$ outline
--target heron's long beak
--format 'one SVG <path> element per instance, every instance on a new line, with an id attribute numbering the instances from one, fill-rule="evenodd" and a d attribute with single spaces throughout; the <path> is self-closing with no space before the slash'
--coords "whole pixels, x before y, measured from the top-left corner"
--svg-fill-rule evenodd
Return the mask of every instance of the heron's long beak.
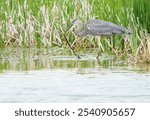
<path id="1" fill-rule="evenodd" d="M 71 29 L 73 25 L 72 23 L 66 31 L 65 30 L 64 37 L 71 50 L 74 54 L 76 56 L 77 56 L 78 59 L 80 59 L 80 56 L 78 56 L 72 47 L 68 40 L 66 36 L 70 29 Z"/>
<path id="2" fill-rule="evenodd" d="M 74 24 L 70 24 L 70 25 L 66 31 L 65 34 L 66 35 L 72 27 L 73 25 Z"/>
<path id="3" fill-rule="evenodd" d="M 70 30 L 72 28 L 73 24 L 70 24 L 69 28 L 67 29 Z"/>

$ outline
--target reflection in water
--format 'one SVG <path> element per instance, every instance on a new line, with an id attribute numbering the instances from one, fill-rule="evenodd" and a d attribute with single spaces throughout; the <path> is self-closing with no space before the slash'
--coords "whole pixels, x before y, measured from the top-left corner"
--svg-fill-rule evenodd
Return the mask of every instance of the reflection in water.
<path id="1" fill-rule="evenodd" d="M 4 49 L 0 51 L 0 71 L 3 72 L 4 70 L 19 71 L 39 70 L 42 69 L 52 69 L 57 68 L 61 69 L 76 68 L 94 68 L 96 67 L 116 69 L 117 67 L 121 67 L 124 69 L 129 69 L 124 61 L 119 60 L 115 60 L 115 57 L 111 56 L 104 55 L 98 60 L 94 57 L 97 55 L 92 55 L 90 52 L 90 55 L 84 55 L 81 60 L 76 60 L 74 56 L 69 56 L 65 55 L 65 52 L 63 53 L 64 50 L 58 49 L 57 50 L 55 49 L 47 50 L 49 49 L 17 49 L 13 48 L 15 49 Z M 137 67 L 136 70 L 147 71 L 149 71 L 150 66 L 146 66 L 142 67 Z"/>
<path id="2" fill-rule="evenodd" d="M 26 70 L 24 71 L 37 69 L 62 68 L 89 68 L 94 67 L 99 65 L 99 62 L 96 62 L 95 58 L 94 57 L 90 59 L 86 58 L 87 59 L 83 58 L 82 60 L 76 60 L 74 56 L 69 57 L 64 55 L 63 54 L 62 56 L 60 51 L 49 50 L 35 49 L 4 49 L 0 54 L 0 69 L 1 71 L 6 70 Z M 101 64 L 104 64 L 104 66 L 108 66 L 109 63 L 110 65 L 109 61 L 105 61 Z"/>
<path id="3" fill-rule="evenodd" d="M 67 56 L 62 50 L 58 49 L 51 50 L 39 49 L 5 49 L 0 51 L 0 97 L 0 102 L 150 102 L 150 75 L 148 66 L 137 67 L 133 67 L 127 66 L 125 62 L 120 60 L 116 60 L 113 56 L 102 55 L 100 59 L 98 60 L 95 59 L 95 55 L 91 53 L 83 55 L 81 60 L 77 60 L 72 56 Z"/>

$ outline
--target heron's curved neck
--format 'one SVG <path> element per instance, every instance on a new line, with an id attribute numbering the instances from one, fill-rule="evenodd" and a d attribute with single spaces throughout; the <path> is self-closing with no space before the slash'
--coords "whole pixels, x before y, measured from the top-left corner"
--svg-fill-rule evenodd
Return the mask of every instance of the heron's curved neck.
<path id="1" fill-rule="evenodd" d="M 77 28 L 75 32 L 78 36 L 79 34 L 83 29 L 84 27 L 84 25 L 82 21 L 78 21 L 77 25 L 76 23 Z"/>

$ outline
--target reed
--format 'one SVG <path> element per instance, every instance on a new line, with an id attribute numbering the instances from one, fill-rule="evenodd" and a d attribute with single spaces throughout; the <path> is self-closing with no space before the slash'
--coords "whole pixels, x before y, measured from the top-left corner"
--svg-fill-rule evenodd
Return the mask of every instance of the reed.
<path id="1" fill-rule="evenodd" d="M 130 54 L 136 55 L 142 40 L 144 49 L 148 49 L 148 43 L 146 38 L 150 29 L 150 24 L 148 20 L 150 19 L 150 7 L 149 9 L 150 4 L 148 0 L 104 0 L 63 0 L 65 1 L 60 0 L 54 1 L 55 0 L 48 1 L 50 0 L 40 0 L 34 1 L 22 0 L 16 1 L 18 0 L 0 0 L 0 47 L 3 48 L 7 46 L 27 47 L 56 47 L 54 46 L 64 47 L 66 43 L 65 42 L 63 36 L 64 31 L 73 19 L 78 18 L 84 21 L 86 21 L 90 18 L 100 19 L 113 22 L 120 25 L 124 26 L 132 31 L 132 36 L 116 37 L 111 40 L 104 40 L 100 41 L 101 46 L 103 51 L 115 53 L 118 56 L 122 56 Z M 76 50 L 81 51 L 85 48 L 97 47 L 97 43 L 95 39 L 90 39 L 86 38 L 77 48 L 76 46 Z M 67 36 L 72 44 L 75 37 L 71 33 Z"/>
<path id="2" fill-rule="evenodd" d="M 133 11 L 135 15 L 145 29 L 147 29 L 149 32 L 150 34 L 150 21 L 149 23 L 150 17 L 150 6 L 149 8 L 150 4 L 149 0 L 134 0 L 133 3 L 133 9 L 134 7 Z"/>

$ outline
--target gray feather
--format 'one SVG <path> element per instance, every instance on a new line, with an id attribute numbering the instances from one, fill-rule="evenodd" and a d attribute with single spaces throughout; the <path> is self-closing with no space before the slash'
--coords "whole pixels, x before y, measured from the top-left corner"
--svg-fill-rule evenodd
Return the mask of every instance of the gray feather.
<path id="1" fill-rule="evenodd" d="M 91 35 L 98 36 L 108 36 L 115 35 L 119 35 L 127 33 L 129 33 L 129 31 L 125 28 L 121 26 L 114 24 L 110 22 L 99 20 L 91 19 L 85 24 L 85 28 L 88 30 Z"/>

